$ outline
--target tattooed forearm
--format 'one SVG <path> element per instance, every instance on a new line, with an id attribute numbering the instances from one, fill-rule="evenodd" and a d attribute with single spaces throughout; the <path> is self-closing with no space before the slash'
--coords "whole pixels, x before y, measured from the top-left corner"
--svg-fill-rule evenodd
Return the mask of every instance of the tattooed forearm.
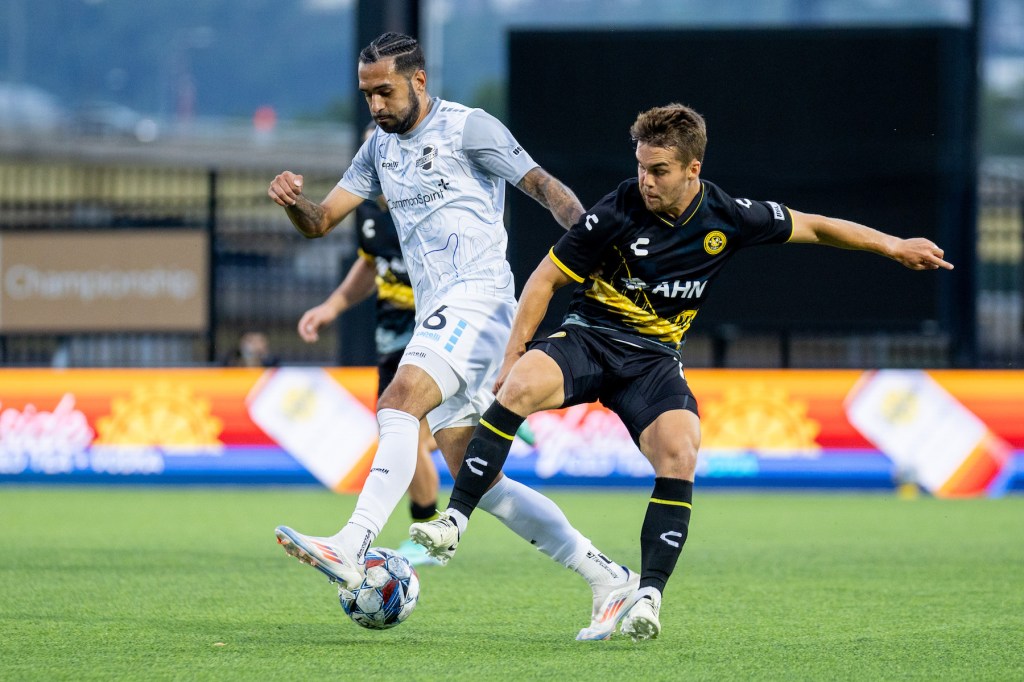
<path id="1" fill-rule="evenodd" d="M 319 204 L 311 201 L 305 197 L 300 195 L 294 205 L 286 207 L 286 211 L 292 223 L 305 237 L 322 237 L 328 230 L 325 225 L 325 209 Z"/>
<path id="2" fill-rule="evenodd" d="M 550 210 L 555 219 L 563 228 L 567 229 L 577 222 L 580 216 L 584 213 L 584 209 L 580 201 L 570 189 L 543 169 L 538 167 L 533 169 L 522 178 L 517 187 L 546 208 Z"/>

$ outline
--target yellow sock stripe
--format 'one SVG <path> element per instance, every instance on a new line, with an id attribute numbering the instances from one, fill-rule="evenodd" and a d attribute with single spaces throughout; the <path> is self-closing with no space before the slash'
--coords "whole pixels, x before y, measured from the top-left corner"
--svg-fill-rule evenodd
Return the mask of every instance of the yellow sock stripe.
<path id="1" fill-rule="evenodd" d="M 479 423 L 496 434 L 510 441 L 514 441 L 514 435 L 510 435 L 498 429 L 489 423 L 485 420 L 481 418 Z"/>
<path id="2" fill-rule="evenodd" d="M 681 506 L 686 507 L 692 509 L 692 504 L 687 502 L 667 500 L 656 498 L 651 498 L 650 501 L 654 503 L 677 506 Z"/>

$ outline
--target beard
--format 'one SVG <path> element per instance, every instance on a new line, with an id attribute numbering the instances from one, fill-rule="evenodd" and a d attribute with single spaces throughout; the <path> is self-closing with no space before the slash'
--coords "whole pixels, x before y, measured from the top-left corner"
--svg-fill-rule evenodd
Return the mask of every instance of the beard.
<path id="1" fill-rule="evenodd" d="M 408 82 L 409 94 L 409 103 L 405 110 L 382 120 L 376 119 L 377 123 L 382 130 L 387 133 L 392 133 L 403 134 L 407 132 L 414 126 L 418 119 L 420 114 L 421 108 L 419 100 L 415 95 L 412 86 L 411 81 Z"/>

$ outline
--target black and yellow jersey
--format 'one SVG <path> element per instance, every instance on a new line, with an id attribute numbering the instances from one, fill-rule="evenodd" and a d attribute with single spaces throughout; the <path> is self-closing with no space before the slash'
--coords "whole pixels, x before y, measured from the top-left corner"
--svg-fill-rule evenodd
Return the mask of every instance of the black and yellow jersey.
<path id="1" fill-rule="evenodd" d="M 376 272 L 377 296 L 377 323 L 375 339 L 378 355 L 384 355 L 403 349 L 411 338 L 415 325 L 415 306 L 413 293 L 394 224 L 388 211 L 381 209 L 374 201 L 364 201 L 356 210 L 359 255 L 374 265 Z"/>
<path id="2" fill-rule="evenodd" d="M 626 181 L 591 208 L 553 247 L 548 256 L 568 276 L 580 283 L 570 302 L 566 320 L 616 330 L 678 348 L 710 289 L 710 283 L 733 254 L 749 245 L 786 242 L 792 235 L 792 217 L 786 207 L 777 203 L 732 198 L 709 181 L 700 181 L 700 191 L 676 221 L 646 208 L 635 178 Z"/>

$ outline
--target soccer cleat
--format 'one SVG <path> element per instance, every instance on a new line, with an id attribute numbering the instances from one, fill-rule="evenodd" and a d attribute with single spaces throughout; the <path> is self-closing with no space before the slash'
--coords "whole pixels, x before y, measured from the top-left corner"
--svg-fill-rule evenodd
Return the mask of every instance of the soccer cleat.
<path id="1" fill-rule="evenodd" d="M 296 558 L 301 562 L 309 564 L 326 575 L 332 583 L 338 583 L 341 588 L 353 590 L 361 584 L 364 576 L 364 567 L 349 557 L 342 548 L 333 543 L 329 538 L 306 536 L 286 526 L 280 526 L 275 529 L 278 544 L 282 545 L 286 553 Z"/>
<path id="2" fill-rule="evenodd" d="M 645 596 L 637 601 L 629 610 L 622 622 L 621 632 L 629 636 L 635 641 L 639 641 L 658 638 L 661 628 L 659 617 L 660 605 L 654 599 Z"/>
<path id="3" fill-rule="evenodd" d="M 623 582 L 593 585 L 593 602 L 592 619 L 589 627 L 581 629 L 575 638 L 579 641 L 602 640 L 608 639 L 613 633 L 616 627 L 625 614 L 628 606 L 639 586 L 639 575 L 622 566 L 627 578 Z"/>
<path id="4" fill-rule="evenodd" d="M 447 512 L 440 512 L 438 518 L 430 521 L 413 523 L 409 529 L 410 536 L 413 541 L 424 547 L 428 555 L 439 561 L 441 565 L 445 565 L 455 553 L 460 539 L 460 532 L 455 522 Z"/>
<path id="5" fill-rule="evenodd" d="M 406 540 L 395 550 L 404 557 L 412 566 L 419 566 L 442 565 L 440 560 L 429 555 L 424 547 L 410 540 Z"/>

